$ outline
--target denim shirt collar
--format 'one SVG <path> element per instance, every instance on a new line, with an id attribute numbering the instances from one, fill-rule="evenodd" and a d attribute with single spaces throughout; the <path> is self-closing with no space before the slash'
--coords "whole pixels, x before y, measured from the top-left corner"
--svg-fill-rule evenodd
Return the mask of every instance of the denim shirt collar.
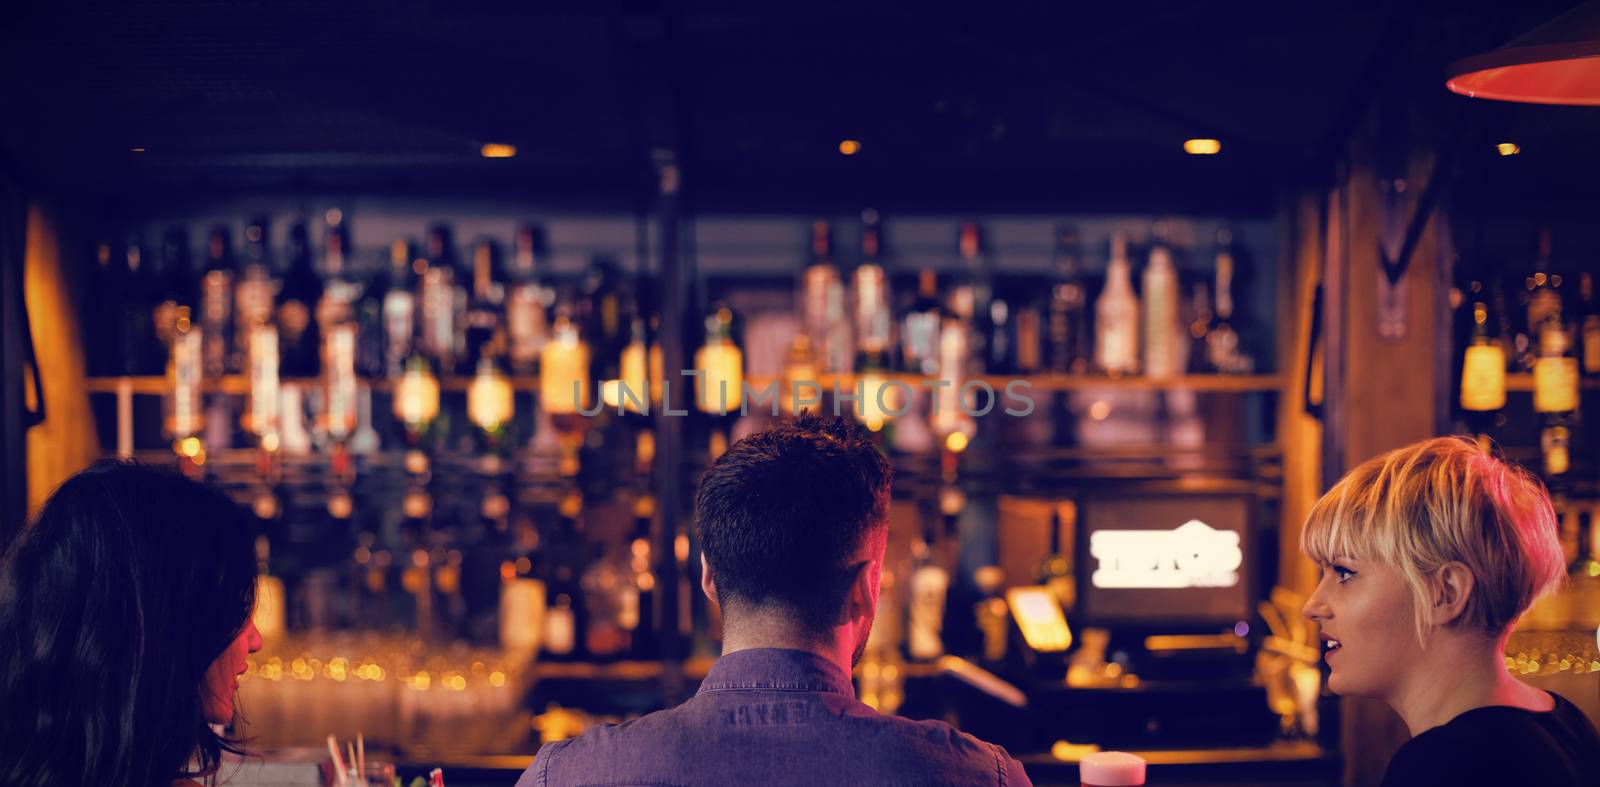
<path id="1" fill-rule="evenodd" d="M 850 676 L 837 665 L 820 656 L 806 651 L 771 648 L 754 648 L 724 655 L 713 665 L 697 694 L 725 690 L 777 690 L 825 692 L 856 696 Z"/>

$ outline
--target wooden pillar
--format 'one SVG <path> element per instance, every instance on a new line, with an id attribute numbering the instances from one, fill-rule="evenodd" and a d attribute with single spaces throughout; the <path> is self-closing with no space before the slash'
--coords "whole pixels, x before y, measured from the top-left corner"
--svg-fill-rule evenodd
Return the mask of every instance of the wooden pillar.
<path id="1" fill-rule="evenodd" d="M 1380 329 L 1383 294 L 1380 253 L 1386 230 L 1385 210 L 1393 210 L 1396 201 L 1385 201 L 1382 181 L 1394 179 L 1380 174 L 1377 152 L 1380 141 L 1376 122 L 1364 126 L 1349 150 L 1347 173 L 1336 186 L 1330 211 L 1328 264 L 1324 270 L 1327 389 L 1327 418 L 1324 423 L 1324 489 L 1352 467 L 1392 449 L 1435 436 L 1440 388 L 1446 389 L 1449 325 L 1440 317 L 1447 314 L 1448 271 L 1441 251 L 1440 220 L 1430 220 L 1401 280 L 1398 301 L 1404 309 L 1402 334 Z M 1345 699 L 1342 705 L 1341 737 L 1347 785 L 1377 784 L 1392 755 L 1409 736 L 1398 716 L 1377 700 Z M 1434 173 L 1434 155 L 1411 155 L 1403 171 L 1406 197 L 1398 201 L 1406 224 L 1415 216 L 1419 195 Z"/>

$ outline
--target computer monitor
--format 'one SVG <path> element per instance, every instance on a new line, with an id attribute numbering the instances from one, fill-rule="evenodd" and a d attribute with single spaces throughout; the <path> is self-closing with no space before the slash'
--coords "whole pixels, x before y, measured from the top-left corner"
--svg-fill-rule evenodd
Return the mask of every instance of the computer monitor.
<path id="1" fill-rule="evenodd" d="M 1089 625 L 1151 628 L 1228 625 L 1251 616 L 1254 595 L 1253 556 L 1250 517 L 1255 498 L 1240 494 L 1140 494 L 1092 496 L 1080 500 L 1077 552 L 1077 618 Z"/>

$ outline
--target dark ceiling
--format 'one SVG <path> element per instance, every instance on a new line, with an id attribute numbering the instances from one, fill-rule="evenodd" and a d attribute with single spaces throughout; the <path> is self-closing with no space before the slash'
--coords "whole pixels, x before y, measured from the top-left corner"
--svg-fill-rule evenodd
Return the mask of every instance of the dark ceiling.
<path id="1" fill-rule="evenodd" d="M 1328 3 L 1153 2 L 1057 3 L 1044 12 L 1005 12 L 969 3 L 874 11 L 862 3 L 806 3 L 781 12 L 749 11 L 755 5 L 604 0 L 562 3 L 294 2 L 42 3 L 8 12 L 0 36 L 0 150 L 25 182 L 64 199 L 105 199 L 124 205 L 243 193 L 365 192 L 529 197 L 586 205 L 632 205 L 649 196 L 651 149 L 677 149 L 692 202 L 711 210 L 779 210 L 836 205 L 967 209 L 1270 212 L 1281 187 L 1317 183 L 1379 87 L 1401 89 L 1417 110 L 1413 144 L 1432 147 L 1458 122 L 1474 127 L 1467 163 L 1479 189 L 1564 202 L 1598 201 L 1600 110 L 1503 105 L 1454 97 L 1443 89 L 1444 64 L 1502 43 L 1572 7 L 1570 0 Z M 1223 140 L 1220 156 L 1186 156 L 1180 142 L 1199 135 Z M 513 160 L 481 159 L 484 141 L 517 145 Z M 1524 154 L 1501 162 L 1485 140 L 1518 141 Z M 837 149 L 843 138 L 861 140 L 861 153 L 846 158 Z"/>

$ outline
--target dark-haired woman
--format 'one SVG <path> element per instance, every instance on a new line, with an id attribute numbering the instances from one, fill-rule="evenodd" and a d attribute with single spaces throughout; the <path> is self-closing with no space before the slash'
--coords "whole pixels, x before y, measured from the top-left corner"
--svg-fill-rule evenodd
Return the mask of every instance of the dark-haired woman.
<path id="1" fill-rule="evenodd" d="M 80 472 L 60 486 L 0 560 L 0 784 L 19 787 L 74 785 L 171 787 L 216 773 L 222 751 L 237 752 L 236 743 L 215 733 L 210 725 L 228 723 L 234 716 L 233 698 L 248 655 L 262 646 L 252 621 L 255 575 L 251 515 L 220 490 L 156 467 L 107 461 Z"/>

